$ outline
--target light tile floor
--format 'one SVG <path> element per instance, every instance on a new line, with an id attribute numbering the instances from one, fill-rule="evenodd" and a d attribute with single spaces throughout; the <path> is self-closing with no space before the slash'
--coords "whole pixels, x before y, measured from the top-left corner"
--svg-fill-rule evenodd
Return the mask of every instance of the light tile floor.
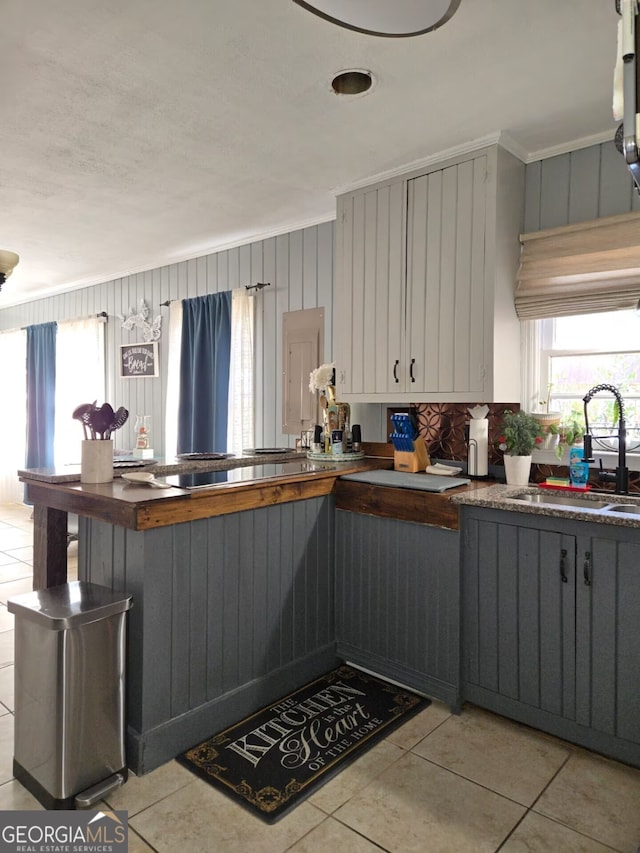
<path id="1" fill-rule="evenodd" d="M 640 847 L 640 771 L 468 705 L 460 716 L 452 716 L 444 705 L 436 702 L 370 750 L 274 826 L 267 825 L 173 761 L 144 776 L 131 775 L 125 787 L 107 798 L 110 808 L 128 810 L 131 852 L 202 853 L 325 853 L 343 849 L 355 853 L 482 853 L 597 853 L 604 850 L 637 853 Z M 29 507 L 0 505 L 0 810 L 41 808 L 35 799 L 12 777 L 13 733 L 13 618 L 6 608 L 7 598 L 31 589 L 32 533 Z M 77 570 L 76 544 L 70 545 L 70 578 Z"/>

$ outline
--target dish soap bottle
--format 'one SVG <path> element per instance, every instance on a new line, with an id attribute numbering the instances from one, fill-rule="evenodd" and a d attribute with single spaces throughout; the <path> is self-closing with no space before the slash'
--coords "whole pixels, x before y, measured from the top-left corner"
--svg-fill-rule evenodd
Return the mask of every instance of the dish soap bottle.
<path id="1" fill-rule="evenodd" d="M 589 467 L 588 463 L 584 462 L 583 448 L 570 448 L 569 467 L 571 486 L 578 488 L 586 488 L 589 474 Z"/>

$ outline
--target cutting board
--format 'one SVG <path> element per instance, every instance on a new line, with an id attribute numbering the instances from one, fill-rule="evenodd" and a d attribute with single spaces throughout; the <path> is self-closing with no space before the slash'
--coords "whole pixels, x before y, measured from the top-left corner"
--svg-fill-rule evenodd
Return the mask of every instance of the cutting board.
<path id="1" fill-rule="evenodd" d="M 339 479 L 363 482 L 382 486 L 423 490 L 433 492 L 442 492 L 446 490 L 470 483 L 470 479 L 419 473 L 406 473 L 388 470 L 376 470 L 344 475 Z"/>

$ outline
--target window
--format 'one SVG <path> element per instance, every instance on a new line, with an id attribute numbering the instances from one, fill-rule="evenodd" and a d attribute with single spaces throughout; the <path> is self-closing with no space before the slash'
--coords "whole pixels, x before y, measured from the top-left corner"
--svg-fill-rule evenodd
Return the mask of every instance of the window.
<path id="1" fill-rule="evenodd" d="M 83 432 L 81 422 L 72 420 L 72 413 L 79 404 L 97 401 L 98 407 L 104 402 L 105 390 L 104 325 L 100 318 L 93 317 L 77 320 L 58 322 L 56 341 L 56 374 L 54 452 L 56 466 L 79 463 Z"/>
<path id="2" fill-rule="evenodd" d="M 254 365 L 255 300 L 252 294 L 242 288 L 232 291 L 230 371 L 229 382 L 227 439 L 227 452 L 241 454 L 244 448 L 254 446 L 255 399 Z M 180 359 L 182 328 L 182 300 L 175 300 L 170 304 L 168 337 L 169 357 L 165 427 L 165 458 L 172 458 L 176 455 L 178 429 L 177 416 L 180 387 Z"/>
<path id="3" fill-rule="evenodd" d="M 593 386 L 603 383 L 611 384 L 619 389 L 624 401 L 629 451 L 640 453 L 640 314 L 635 309 L 597 314 L 561 317 L 537 321 L 540 345 L 539 380 L 539 402 L 548 399 L 548 410 L 562 412 L 564 417 L 574 413 L 582 417 L 584 408 L 583 397 Z M 594 449 L 617 449 L 617 440 L 603 437 L 615 432 L 614 423 L 616 417 L 614 396 L 603 392 L 592 399 L 588 409 L 590 429 L 594 436 Z"/>
<path id="4" fill-rule="evenodd" d="M 18 480 L 16 471 L 25 466 L 26 406 L 26 332 L 22 330 L 0 332 L 0 362 L 3 366 L 2 389 L 2 398 L 5 415 L 0 421 L 0 445 L 3 451 L 0 457 L 0 502 L 5 503 L 22 501 L 25 487 Z"/>

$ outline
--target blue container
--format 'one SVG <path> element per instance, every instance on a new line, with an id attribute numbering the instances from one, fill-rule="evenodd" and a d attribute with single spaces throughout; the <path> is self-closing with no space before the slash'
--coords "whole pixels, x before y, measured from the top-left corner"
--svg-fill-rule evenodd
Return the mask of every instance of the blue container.
<path id="1" fill-rule="evenodd" d="M 569 467 L 570 477 L 572 486 L 580 488 L 586 488 L 589 474 L 589 464 L 584 461 L 583 448 L 573 448 L 570 450 Z"/>

